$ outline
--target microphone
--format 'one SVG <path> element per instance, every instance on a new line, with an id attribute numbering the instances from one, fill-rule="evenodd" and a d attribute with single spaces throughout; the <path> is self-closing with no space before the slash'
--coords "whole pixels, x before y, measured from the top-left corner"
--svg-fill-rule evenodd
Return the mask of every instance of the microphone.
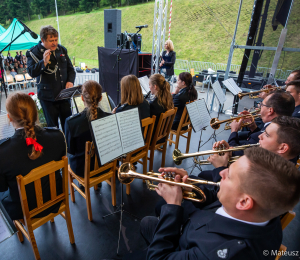
<path id="1" fill-rule="evenodd" d="M 30 34 L 33 39 L 37 39 L 38 37 L 38 35 L 29 28 L 20 20 L 17 21 L 23 26 L 25 31 L 29 33 L 30 33 Z"/>
<path id="2" fill-rule="evenodd" d="M 147 23 L 146 25 L 136 26 L 135 28 L 139 29 L 144 28 L 148 28 L 148 27 Z"/>

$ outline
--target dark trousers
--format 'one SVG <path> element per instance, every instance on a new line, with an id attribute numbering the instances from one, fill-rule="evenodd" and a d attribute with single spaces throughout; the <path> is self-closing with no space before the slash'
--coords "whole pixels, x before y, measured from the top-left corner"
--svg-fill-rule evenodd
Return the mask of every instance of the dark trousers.
<path id="1" fill-rule="evenodd" d="M 60 117 L 60 121 L 63 132 L 64 132 L 64 128 L 66 119 L 67 118 L 72 115 L 70 100 L 63 100 L 57 101 L 51 102 L 53 101 L 40 100 L 40 101 L 45 117 L 48 127 L 55 127 L 59 128 L 58 119 Z"/>
<path id="2" fill-rule="evenodd" d="M 148 246 L 152 243 L 155 232 L 155 230 L 159 221 L 157 217 L 149 216 L 145 216 L 141 221 L 140 226 L 140 230 L 141 234 L 146 242 L 147 246 Z"/>

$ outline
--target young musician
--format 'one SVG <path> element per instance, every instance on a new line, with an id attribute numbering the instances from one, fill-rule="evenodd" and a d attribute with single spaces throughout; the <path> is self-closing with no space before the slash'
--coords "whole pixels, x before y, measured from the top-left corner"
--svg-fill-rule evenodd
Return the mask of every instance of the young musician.
<path id="1" fill-rule="evenodd" d="M 16 130 L 13 136 L 0 141 L 0 176 L 0 192 L 4 192 L 8 190 L 8 196 L 3 199 L 2 203 L 12 220 L 23 219 L 23 215 L 21 206 L 16 178 L 19 175 L 26 176 L 32 170 L 51 161 L 60 161 L 66 154 L 66 145 L 64 135 L 61 131 L 55 128 L 40 128 L 37 124 L 38 118 L 38 114 L 35 102 L 29 95 L 22 93 L 14 93 L 9 96 L 6 102 L 6 108 L 9 121 L 13 125 Z M 26 186 L 27 197 L 30 211 L 36 207 L 36 200 L 34 183 L 31 183 Z M 43 195 L 44 203 L 51 199 L 49 178 L 45 177 L 41 179 L 42 183 Z M 52 212 L 57 212 L 60 206 L 61 202 L 54 205 L 48 209 L 34 217 L 40 217 L 45 216 Z M 58 195 L 62 193 L 62 179 L 60 173 L 56 171 L 56 190 Z"/>
<path id="2" fill-rule="evenodd" d="M 295 101 L 295 109 L 292 115 L 294 117 L 300 118 L 300 80 L 295 80 L 297 81 L 292 81 L 287 84 L 286 92 L 287 92 L 292 95 Z"/>
<path id="3" fill-rule="evenodd" d="M 150 108 L 149 104 L 144 98 L 141 88 L 140 83 L 137 77 L 133 75 L 127 75 L 129 76 L 124 76 L 121 81 L 121 103 L 117 107 L 113 109 L 112 113 L 117 113 L 128 110 L 134 108 L 138 108 L 140 117 L 140 121 L 141 120 L 145 118 L 150 117 Z"/>
<path id="4" fill-rule="evenodd" d="M 273 251 L 279 250 L 282 240 L 282 229 L 279 216 L 290 210 L 299 202 L 300 194 L 300 174 L 293 164 L 273 153 L 258 147 L 246 149 L 245 155 L 220 173 L 222 177 L 219 191 L 216 196 L 213 190 L 207 197 L 210 203 L 202 210 L 192 207 L 182 207 L 182 187 L 160 183 L 156 190 L 159 195 L 163 197 L 167 204 L 162 207 L 160 219 L 153 217 L 145 217 L 141 222 L 141 234 L 149 246 L 147 252 L 147 259 L 269 259 L 274 259 L 274 255 L 263 255 L 264 250 Z M 187 175 L 182 173 L 182 169 L 170 168 L 164 168 L 163 172 L 175 172 L 177 181 L 186 181 Z M 129 258 L 134 260 L 134 255 Z"/>
<path id="5" fill-rule="evenodd" d="M 161 74 L 155 74 L 150 77 L 149 83 L 149 87 L 152 95 L 156 96 L 153 100 L 149 101 L 150 107 L 150 116 L 151 118 L 154 114 L 156 116 L 156 120 L 155 125 L 153 130 L 153 134 L 155 133 L 157 124 L 159 120 L 161 113 L 165 113 L 168 110 L 174 108 L 174 106 L 172 96 L 170 92 L 170 85 Z M 159 140 L 162 141 L 164 140 Z"/>
<path id="6" fill-rule="evenodd" d="M 179 75 L 177 83 L 177 86 L 173 95 L 173 98 L 174 106 L 178 108 L 172 127 L 173 130 L 177 130 L 183 111 L 187 102 L 189 102 L 193 101 L 197 99 L 197 92 L 195 88 L 192 83 L 192 75 L 187 72 L 183 72 L 179 74 Z"/>
<path id="7" fill-rule="evenodd" d="M 111 115 L 111 114 L 102 111 L 98 106 L 98 105 L 102 98 L 102 89 L 101 85 L 97 82 L 92 80 L 87 80 L 82 86 L 82 93 L 81 97 L 83 101 L 85 108 L 82 112 L 70 117 L 66 119 L 65 128 L 65 133 L 66 137 L 69 156 L 69 160 L 70 166 L 74 173 L 80 177 L 84 177 L 85 155 L 85 146 L 87 141 L 92 142 L 92 138 L 91 133 L 89 126 L 89 121 L 105 117 Z M 94 168 L 94 158 L 91 162 L 91 170 L 95 169 Z"/>

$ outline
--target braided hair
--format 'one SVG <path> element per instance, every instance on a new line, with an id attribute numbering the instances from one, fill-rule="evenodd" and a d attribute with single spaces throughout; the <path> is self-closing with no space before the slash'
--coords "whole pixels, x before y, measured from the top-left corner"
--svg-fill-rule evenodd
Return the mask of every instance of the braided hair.
<path id="1" fill-rule="evenodd" d="M 97 108 L 102 96 L 102 89 L 101 85 L 97 82 L 93 80 L 87 80 L 82 86 L 82 94 L 84 101 L 87 106 L 87 116 L 90 121 L 97 119 Z"/>
<path id="2" fill-rule="evenodd" d="M 24 127 L 25 138 L 31 138 L 36 140 L 36 136 L 35 129 L 37 127 L 36 123 L 38 122 L 38 114 L 36 105 L 33 99 L 28 95 L 24 93 L 14 93 L 8 97 L 6 104 L 6 109 L 10 118 L 14 124 L 15 127 Z M 32 144 L 32 149 L 28 156 L 32 161 L 40 157 L 41 153 L 40 151 L 36 151 Z"/>
<path id="3" fill-rule="evenodd" d="M 189 100 L 192 101 L 196 100 L 197 98 L 197 92 L 193 84 L 192 75 L 188 72 L 183 72 L 179 74 L 179 77 L 181 81 L 185 82 L 186 86 L 189 88 L 188 92 Z"/>
<path id="4" fill-rule="evenodd" d="M 172 96 L 170 92 L 170 85 L 161 74 L 153 74 L 150 78 L 149 80 L 150 84 L 155 85 L 158 87 L 156 96 L 158 100 L 158 104 L 165 108 L 167 110 L 174 108 L 173 100 Z"/>

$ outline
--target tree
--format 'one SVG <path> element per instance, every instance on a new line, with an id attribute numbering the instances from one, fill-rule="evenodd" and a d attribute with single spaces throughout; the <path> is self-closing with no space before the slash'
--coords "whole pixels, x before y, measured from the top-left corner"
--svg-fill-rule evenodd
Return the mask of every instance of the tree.
<path id="1" fill-rule="evenodd" d="M 74 14 L 76 11 L 76 10 L 79 6 L 79 0 L 68 0 L 69 5 L 72 10 L 74 10 Z"/>
<path id="2" fill-rule="evenodd" d="M 81 0 L 80 2 L 80 6 L 81 10 L 83 10 L 88 13 L 91 12 L 94 5 L 94 0 Z"/>

